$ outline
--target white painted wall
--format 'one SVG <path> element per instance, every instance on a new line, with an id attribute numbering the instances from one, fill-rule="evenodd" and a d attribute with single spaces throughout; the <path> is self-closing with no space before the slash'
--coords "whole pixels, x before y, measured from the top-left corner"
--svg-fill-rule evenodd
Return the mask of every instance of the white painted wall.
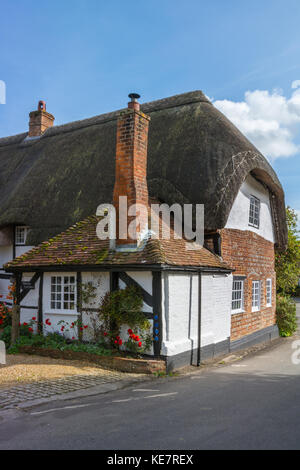
<path id="1" fill-rule="evenodd" d="M 199 318 L 198 297 L 198 274 L 177 274 L 163 273 L 162 286 L 162 308 L 163 330 L 162 353 L 164 355 L 171 356 L 198 348 L 198 322 Z M 230 335 L 231 303 L 232 275 L 218 274 L 202 274 L 201 289 L 202 294 L 201 305 L 201 347 L 221 342 L 228 339 Z"/>
<path id="2" fill-rule="evenodd" d="M 136 281 L 139 285 L 151 295 L 152 295 L 152 272 L 142 271 L 128 271 L 126 274 Z M 121 330 L 121 337 L 127 340 L 128 336 L 127 329 L 128 331 L 128 326 L 124 325 Z M 143 312 L 149 313 L 153 313 L 153 308 L 144 302 L 143 303 Z M 123 290 L 126 286 L 124 282 L 119 278 L 119 288 Z M 153 331 L 153 320 L 149 318 L 150 328 L 150 335 Z M 152 356 L 154 352 L 153 349 L 153 345 L 146 353 Z"/>
<path id="3" fill-rule="evenodd" d="M 225 228 L 253 231 L 264 238 L 274 243 L 275 241 L 272 217 L 271 212 L 269 191 L 260 183 L 250 175 L 249 175 L 243 183 L 237 195 L 230 212 Z M 249 223 L 250 196 L 252 195 L 256 197 L 260 200 L 260 224 L 259 228 L 252 227 Z"/>
<path id="4" fill-rule="evenodd" d="M 21 303 L 20 318 L 21 323 L 25 322 L 27 323 L 34 317 L 38 318 L 38 307 L 39 287 L 40 279 L 38 279 L 35 285 L 35 288 L 29 291 L 29 292 L 24 298 Z M 31 273 L 23 273 L 22 277 L 22 281 L 29 281 L 33 277 L 35 273 L 33 272 Z M 36 307 L 34 308 L 21 308 L 25 306 L 30 307 Z"/>
<path id="5" fill-rule="evenodd" d="M 13 257 L 13 246 L 11 245 L 7 245 L 3 246 L 0 246 L 0 272 L 4 274 L 6 273 L 2 270 L 4 264 L 11 260 Z M 0 300 L 5 300 L 6 297 L 8 293 L 8 285 L 10 284 L 9 280 L 4 279 L 0 279 L 0 293 L 3 297 L 0 298 Z"/>
<path id="6" fill-rule="evenodd" d="M 128 271 L 126 274 L 136 281 L 143 289 L 151 295 L 152 295 L 152 272 L 134 271 Z M 152 307 L 147 305 L 144 301 L 143 306 L 143 311 L 149 313 L 147 312 L 152 313 L 153 311 Z M 124 289 L 126 285 L 125 284 L 122 280 L 119 280 L 119 288 Z"/>
<path id="7" fill-rule="evenodd" d="M 34 246 L 24 245 L 19 245 L 15 247 L 16 255 L 16 257 L 20 256 L 34 248 Z"/>
<path id="8" fill-rule="evenodd" d="M 0 268 L 3 268 L 3 265 L 9 261 L 13 258 L 13 245 L 7 245 L 3 246 L 0 246 Z"/>
<path id="9" fill-rule="evenodd" d="M 231 317 L 232 276 L 233 275 L 211 274 L 202 274 L 201 279 L 202 279 L 201 288 L 202 297 L 201 302 L 201 347 L 221 342 L 230 337 Z"/>
<path id="10" fill-rule="evenodd" d="M 198 328 L 198 274 L 177 274 L 163 273 L 162 282 L 163 283 L 162 290 L 162 310 L 163 330 L 162 353 L 164 355 L 171 356 L 197 348 Z"/>
<path id="11" fill-rule="evenodd" d="M 85 284 L 91 282 L 96 289 L 95 291 L 96 297 L 87 304 L 83 303 L 82 308 L 83 306 L 82 318 L 83 324 L 89 326 L 89 328 L 83 330 L 83 341 L 93 341 L 94 339 L 93 329 L 95 324 L 99 325 L 97 313 L 90 311 L 90 312 L 83 310 L 86 308 L 98 308 L 101 304 L 104 296 L 110 289 L 110 276 L 108 272 L 82 272 L 82 283 Z"/>
<path id="12" fill-rule="evenodd" d="M 94 321 L 97 317 L 96 312 L 83 310 L 89 308 L 93 309 L 99 307 L 105 294 L 110 290 L 110 277 L 109 272 L 82 272 L 82 279 L 83 284 L 90 282 L 96 287 L 96 297 L 90 300 L 88 305 L 83 303 L 83 309 L 82 316 L 83 324 L 90 327 L 83 330 L 83 341 L 90 341 L 94 339 L 92 332 Z M 51 276 L 74 276 L 76 279 L 76 272 L 50 272 L 44 273 L 43 292 L 43 316 L 44 332 L 57 332 L 61 333 L 61 326 L 60 321 L 63 320 L 69 324 L 78 320 L 79 314 L 76 309 L 73 313 L 62 311 L 53 312 L 50 305 L 51 299 Z M 21 322 L 29 322 L 33 316 L 38 317 L 39 279 L 34 289 L 29 292 L 22 302 L 22 306 L 36 306 L 36 308 L 30 309 L 21 308 Z M 128 272 L 127 274 L 135 280 L 150 294 L 152 294 L 152 272 Z M 64 335 L 68 337 L 75 337 L 77 340 L 77 328 L 73 329 L 69 328 L 69 332 L 64 331 Z M 35 273 L 24 273 L 21 280 L 30 280 Z M 124 327 L 122 332 L 122 338 L 127 339 L 127 331 L 128 327 Z M 148 311 L 152 312 L 152 308 L 144 303 L 144 312 Z M 45 325 L 45 320 L 48 318 L 52 324 L 49 326 Z M 121 289 L 125 287 L 121 280 L 119 281 Z M 150 319 L 151 329 L 152 333 L 153 322 Z M 153 349 L 147 353 L 151 354 Z"/>
<path id="13" fill-rule="evenodd" d="M 12 244 L 10 245 L 4 245 L 0 246 L 0 272 L 5 273 L 2 269 L 4 264 L 13 259 L 13 246 Z M 8 289 L 9 281 L 10 280 L 0 279 L 0 293 L 3 297 L 1 298 L 5 298 L 8 293 Z M 20 246 L 16 247 L 16 256 L 19 256 L 33 248 L 33 246 Z"/>

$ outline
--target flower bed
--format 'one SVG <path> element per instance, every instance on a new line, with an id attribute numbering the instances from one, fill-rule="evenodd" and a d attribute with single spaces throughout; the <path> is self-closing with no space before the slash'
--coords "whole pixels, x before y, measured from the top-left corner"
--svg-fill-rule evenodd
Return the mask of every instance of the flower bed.
<path id="1" fill-rule="evenodd" d="M 166 372 L 166 365 L 163 360 L 143 359 L 139 359 L 127 357 L 115 356 L 105 356 L 81 351 L 67 350 L 51 349 L 34 346 L 18 346 L 18 353 L 35 354 L 55 358 L 78 360 L 83 360 L 95 363 L 101 365 L 101 367 L 116 370 L 123 372 L 134 373 L 152 374 L 154 372 Z"/>

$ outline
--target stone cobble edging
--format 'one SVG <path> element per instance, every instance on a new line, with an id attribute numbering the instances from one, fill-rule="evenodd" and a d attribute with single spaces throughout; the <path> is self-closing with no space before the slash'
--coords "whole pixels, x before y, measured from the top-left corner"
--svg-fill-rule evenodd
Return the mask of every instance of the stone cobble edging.
<path id="1" fill-rule="evenodd" d="M 46 398 L 57 395 L 73 392 L 79 390 L 90 388 L 95 386 L 117 382 L 128 378 L 127 374 L 112 372 L 108 374 L 90 375 L 80 375 L 64 377 L 56 380 L 36 382 L 22 385 L 19 385 L 9 388 L 0 389 L 0 410 L 15 408 L 20 403 L 42 398 Z"/>

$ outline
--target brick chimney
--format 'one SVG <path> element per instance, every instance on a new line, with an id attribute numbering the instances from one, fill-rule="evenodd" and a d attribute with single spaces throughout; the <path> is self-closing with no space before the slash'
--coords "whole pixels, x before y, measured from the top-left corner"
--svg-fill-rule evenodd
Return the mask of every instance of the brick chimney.
<path id="1" fill-rule="evenodd" d="M 38 106 L 38 110 L 30 112 L 29 117 L 30 118 L 29 123 L 29 130 L 28 137 L 34 137 L 41 136 L 48 128 L 53 126 L 54 116 L 46 111 L 46 103 L 43 101 L 39 101 Z"/>
<path id="2" fill-rule="evenodd" d="M 120 112 L 117 123 L 116 162 L 114 193 L 113 199 L 116 212 L 117 225 L 116 223 L 117 235 L 116 245 L 125 248 L 125 246 L 136 246 L 141 238 L 142 234 L 148 226 L 148 214 L 137 211 L 140 219 L 139 223 L 133 225 L 134 216 L 128 217 L 125 222 L 123 218 L 120 224 L 120 204 L 125 210 L 124 203 L 124 198 L 118 199 L 123 196 L 127 196 L 127 200 L 128 210 L 134 204 L 141 204 L 148 208 L 147 167 L 147 154 L 148 132 L 150 117 L 140 111 L 140 105 L 137 100 L 140 96 L 137 94 L 133 93 L 128 95 L 131 99 L 126 110 Z M 130 238 L 127 232 L 130 223 L 134 228 L 135 234 L 135 238 Z"/>

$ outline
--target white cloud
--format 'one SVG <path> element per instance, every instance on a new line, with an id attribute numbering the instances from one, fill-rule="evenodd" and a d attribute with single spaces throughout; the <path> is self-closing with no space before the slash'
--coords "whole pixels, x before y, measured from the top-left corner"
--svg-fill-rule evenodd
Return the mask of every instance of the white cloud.
<path id="1" fill-rule="evenodd" d="M 300 89 L 297 89 L 300 84 L 300 80 L 296 80 L 291 84 L 294 90 L 289 98 L 285 97 L 280 90 L 274 90 L 271 92 L 263 90 L 247 91 L 243 102 L 235 102 L 227 100 L 222 100 L 214 101 L 214 105 L 234 123 L 263 154 L 271 159 L 282 157 L 289 157 L 296 154 L 300 149 L 295 141 L 296 137 L 300 135 Z"/>
<path id="2" fill-rule="evenodd" d="M 294 80 L 292 83 L 291 88 L 294 89 L 298 88 L 300 85 L 300 80 Z"/>

